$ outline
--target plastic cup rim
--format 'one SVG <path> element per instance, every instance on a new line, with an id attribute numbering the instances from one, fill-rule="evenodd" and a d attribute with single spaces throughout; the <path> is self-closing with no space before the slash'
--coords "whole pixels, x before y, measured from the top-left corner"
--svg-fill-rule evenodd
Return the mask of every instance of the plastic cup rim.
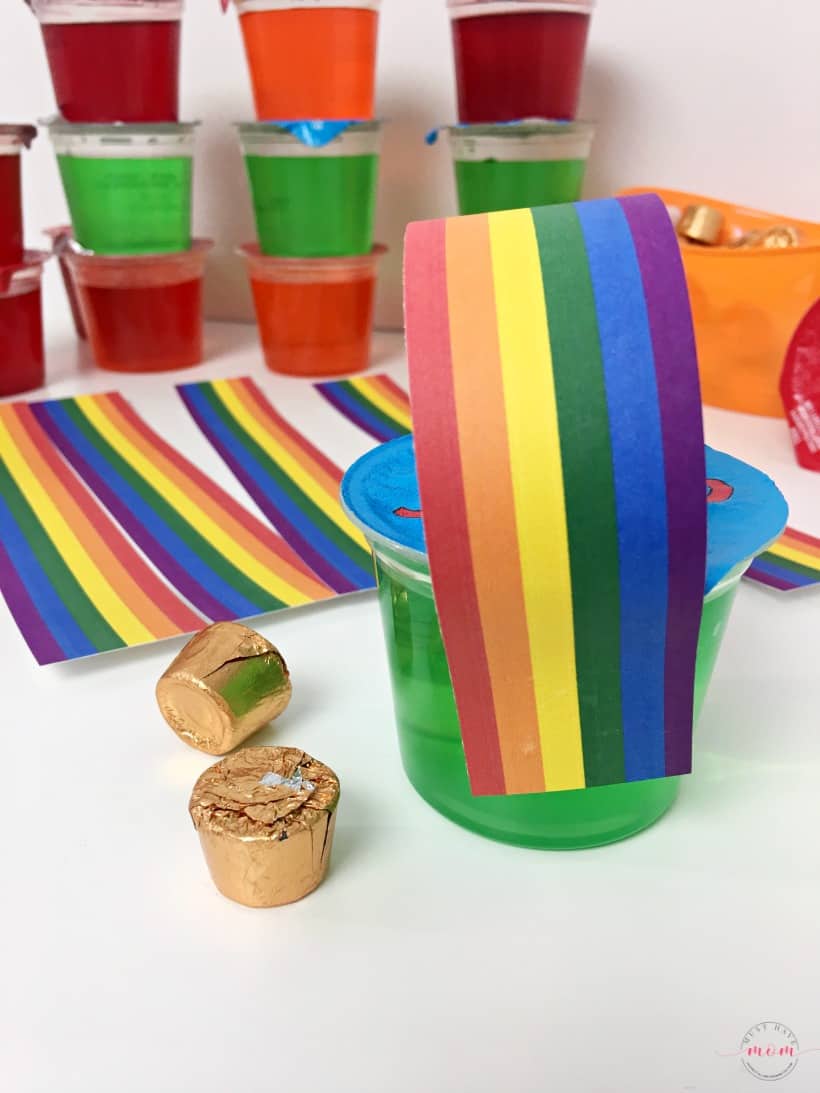
<path id="1" fill-rule="evenodd" d="M 248 260 L 261 262 L 273 267 L 278 266 L 284 269 L 289 266 L 304 269 L 330 270 L 335 266 L 350 265 L 364 267 L 370 265 L 374 259 L 380 259 L 388 252 L 387 244 L 374 243 L 369 252 L 357 255 L 305 257 L 293 256 L 275 256 L 262 254 L 258 242 L 239 244 L 235 249 L 236 254 Z"/>

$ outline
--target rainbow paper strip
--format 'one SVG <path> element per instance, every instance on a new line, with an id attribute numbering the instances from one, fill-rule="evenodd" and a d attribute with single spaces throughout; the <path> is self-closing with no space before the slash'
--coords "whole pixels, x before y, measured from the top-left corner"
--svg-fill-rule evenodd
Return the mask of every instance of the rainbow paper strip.
<path id="1" fill-rule="evenodd" d="M 32 404 L 32 411 L 43 429 L 71 465 L 160 572 L 194 606 L 211 620 L 239 618 L 327 599 L 333 592 L 315 577 L 288 546 L 155 433 L 139 417 L 121 395 L 108 394 Z"/>
<path id="2" fill-rule="evenodd" d="M 775 544 L 755 560 L 745 576 L 749 579 L 781 591 L 791 591 L 820 583 L 820 539 L 816 538 L 792 528 L 788 528 Z"/>
<path id="3" fill-rule="evenodd" d="M 196 422 L 265 515 L 310 568 L 338 594 L 372 588 L 375 584 L 371 555 L 364 538 L 344 513 L 338 500 L 342 471 L 276 412 L 253 381 L 247 378 L 181 385 L 177 389 Z"/>
<path id="4" fill-rule="evenodd" d="M 706 549 L 705 459 L 695 345 L 679 250 L 666 210 L 656 196 L 646 196 L 412 224 L 405 240 L 405 303 L 416 453 L 432 581 L 460 716 L 472 792 L 482 795 L 566 790 L 683 774 L 690 771 L 695 658 L 703 603 Z"/>
<path id="5" fill-rule="evenodd" d="M 314 385 L 321 395 L 354 424 L 382 443 L 407 434 L 412 430 L 409 399 L 406 392 L 384 373 L 350 380 L 319 383 Z"/>
<path id="6" fill-rule="evenodd" d="M 54 449 L 27 403 L 0 405 L 0 589 L 25 640 L 39 664 L 48 664 L 179 635 L 201 628 L 204 622 L 149 568 Z"/>

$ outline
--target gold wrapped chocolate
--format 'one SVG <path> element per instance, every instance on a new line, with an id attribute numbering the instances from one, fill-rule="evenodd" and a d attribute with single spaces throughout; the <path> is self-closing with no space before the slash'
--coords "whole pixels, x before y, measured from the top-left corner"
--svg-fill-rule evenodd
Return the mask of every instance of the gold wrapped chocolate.
<path id="1" fill-rule="evenodd" d="M 718 209 L 705 205 L 690 205 L 685 208 L 677 225 L 677 234 L 690 242 L 706 245 L 716 245 L 722 232 L 725 218 Z"/>
<path id="2" fill-rule="evenodd" d="M 796 228 L 790 225 L 776 225 L 768 229 L 750 231 L 729 243 L 732 248 L 761 248 L 770 249 L 787 248 L 798 246 L 801 241 L 800 233 Z"/>
<path id="3" fill-rule="evenodd" d="M 801 241 L 799 232 L 795 227 L 788 225 L 777 225 L 769 229 L 763 233 L 762 246 L 765 248 L 786 248 L 798 246 Z"/>
<path id="4" fill-rule="evenodd" d="M 188 808 L 197 831 L 213 881 L 224 896 L 250 907 L 273 907 L 297 901 L 312 892 L 324 879 L 330 856 L 340 789 L 337 777 L 328 767 L 297 748 L 255 747 L 244 749 L 208 768 L 197 781 Z"/>
<path id="5" fill-rule="evenodd" d="M 189 641 L 160 679 L 156 689 L 157 701 L 165 720 L 183 741 L 211 755 L 224 755 L 235 748 L 270 721 L 280 715 L 290 701 L 292 688 L 286 663 L 276 647 L 250 628 L 236 622 L 220 622 L 206 628 Z"/>

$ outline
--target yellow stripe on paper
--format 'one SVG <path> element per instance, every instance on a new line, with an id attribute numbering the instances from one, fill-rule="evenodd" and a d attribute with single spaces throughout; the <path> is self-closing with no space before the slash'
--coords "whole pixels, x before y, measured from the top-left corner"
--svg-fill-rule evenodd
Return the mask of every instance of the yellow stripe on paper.
<path id="1" fill-rule="evenodd" d="M 585 779 L 575 657 L 572 591 L 559 433 L 548 323 L 535 230 L 529 210 L 490 214 L 489 219 L 499 337 L 519 546 L 546 786 L 550 791 L 584 787 Z"/>
<path id="2" fill-rule="evenodd" d="M 413 427 L 410 413 L 401 407 L 394 401 L 382 394 L 377 383 L 371 380 L 359 378 L 349 380 L 351 387 L 385 414 L 409 430 Z"/>

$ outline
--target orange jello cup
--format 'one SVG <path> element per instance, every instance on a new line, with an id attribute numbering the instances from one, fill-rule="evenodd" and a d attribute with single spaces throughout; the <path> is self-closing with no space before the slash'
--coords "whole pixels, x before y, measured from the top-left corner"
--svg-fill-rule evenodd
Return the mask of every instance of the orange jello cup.
<path id="1" fill-rule="evenodd" d="M 213 244 L 210 240 L 196 240 L 191 250 L 169 254 L 126 256 L 102 256 L 74 250 L 64 251 L 77 294 L 95 363 L 104 370 L 133 373 L 151 373 L 191 367 L 202 360 L 202 281 L 207 256 Z"/>
<path id="2" fill-rule="evenodd" d="M 274 372 L 305 376 L 325 376 L 351 374 L 364 370 L 368 366 L 378 260 L 387 251 L 384 245 L 376 245 L 368 255 L 322 258 L 264 257 L 255 243 L 238 248 L 247 263 L 262 347 L 267 366 Z"/>
<path id="3" fill-rule="evenodd" d="M 319 118 L 326 120 L 372 119 L 374 111 L 374 92 L 379 0 L 311 0 L 309 6 L 302 0 L 235 0 L 239 15 L 258 119 L 263 120 Z"/>

